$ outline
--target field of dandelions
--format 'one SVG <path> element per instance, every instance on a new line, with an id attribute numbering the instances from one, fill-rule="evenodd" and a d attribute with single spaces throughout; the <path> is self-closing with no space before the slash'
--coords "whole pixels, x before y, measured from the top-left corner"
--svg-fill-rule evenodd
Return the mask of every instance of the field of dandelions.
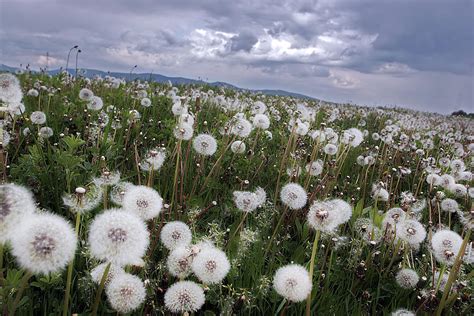
<path id="1" fill-rule="evenodd" d="M 468 118 L 450 117 L 401 109 L 359 107 L 278 96 L 269 96 L 208 86 L 176 86 L 106 77 L 90 79 L 62 74 L 55 76 L 28 72 L 15 74 L 0 73 L 0 307 L 1 315 L 170 315 L 473 315 L 474 252 L 472 232 L 474 221 L 473 197 L 474 121 Z"/>

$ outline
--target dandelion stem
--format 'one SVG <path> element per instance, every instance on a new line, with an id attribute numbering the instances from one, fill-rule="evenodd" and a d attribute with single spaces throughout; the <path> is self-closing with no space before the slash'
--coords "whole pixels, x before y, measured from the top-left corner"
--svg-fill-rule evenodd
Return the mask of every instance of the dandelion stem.
<path id="1" fill-rule="evenodd" d="M 97 314 L 98 308 L 100 301 L 102 292 L 105 286 L 106 281 L 108 276 L 111 265 L 111 263 L 109 262 L 105 269 L 100 282 L 99 287 L 97 291 L 94 303 L 93 308 L 91 315 L 96 316 Z"/>
<path id="2" fill-rule="evenodd" d="M 174 176 L 173 187 L 172 197 L 171 199 L 170 212 L 175 204 L 175 197 L 177 194 L 177 189 L 178 173 L 180 164 L 179 163 L 180 159 L 181 145 L 181 139 L 179 139 L 178 142 L 177 146 L 176 161 Z"/>
<path id="3" fill-rule="evenodd" d="M 315 263 L 315 259 L 318 245 L 321 233 L 321 231 L 317 229 L 315 237 L 313 243 L 310 266 L 309 271 L 309 275 L 312 283 L 313 279 L 314 269 Z M 306 305 L 306 316 L 310 316 L 311 314 L 311 304 L 312 298 L 311 291 L 308 295 Z"/>
<path id="4" fill-rule="evenodd" d="M 293 129 L 289 137 L 288 142 L 286 146 L 283 158 L 281 161 L 276 186 L 274 197 L 274 205 L 276 205 L 278 195 L 279 187 L 282 171 L 285 165 L 290 148 L 291 143 L 294 137 L 294 133 L 295 127 L 293 127 Z"/>
<path id="5" fill-rule="evenodd" d="M 3 264 L 4 250 L 4 246 L 1 242 L 0 245 L 0 284 L 2 287 L 4 283 L 3 268 Z"/>
<path id="6" fill-rule="evenodd" d="M 462 262 L 462 259 L 464 255 L 467 244 L 468 244 L 471 233 L 472 230 L 468 230 L 458 253 L 454 263 L 449 274 L 447 283 L 446 283 L 440 303 L 436 315 L 440 316 L 446 304 L 446 300 L 449 293 L 451 289 L 452 285 L 458 274 L 460 266 Z M 439 280 L 442 276 L 440 275 Z"/>
<path id="7" fill-rule="evenodd" d="M 69 300 L 70 296 L 70 292 L 72 281 L 72 276 L 74 264 L 74 259 L 69 263 L 67 273 L 66 287 L 64 299 L 63 312 L 63 316 L 67 316 L 69 311 L 68 310 Z M 80 222 L 81 218 L 81 214 L 77 212 L 76 217 L 75 229 L 76 237 L 79 235 Z"/>
<path id="8" fill-rule="evenodd" d="M 271 249 L 273 242 L 278 232 L 284 218 L 288 209 L 288 206 L 285 206 L 285 207 L 280 218 L 279 219 L 277 224 L 274 230 L 268 245 L 266 250 L 265 253 L 264 257 L 266 257 L 268 253 Z"/>
<path id="9" fill-rule="evenodd" d="M 11 309 L 10 311 L 10 315 L 15 315 L 15 312 L 21 299 L 23 295 L 23 293 L 27 286 L 28 282 L 28 281 L 32 276 L 32 275 L 28 270 L 24 275 L 20 282 L 20 286 L 17 293 Z"/>
<path id="10" fill-rule="evenodd" d="M 242 216 L 241 220 L 236 229 L 233 233 L 229 239 L 229 245 L 230 245 L 233 239 L 238 233 L 243 225 L 248 214 L 248 212 L 244 212 L 244 214 Z"/>

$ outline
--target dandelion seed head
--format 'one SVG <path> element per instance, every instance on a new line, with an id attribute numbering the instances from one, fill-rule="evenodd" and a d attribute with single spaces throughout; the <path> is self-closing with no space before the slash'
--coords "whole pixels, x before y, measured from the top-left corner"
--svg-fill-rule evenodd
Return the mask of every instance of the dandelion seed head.
<path id="1" fill-rule="evenodd" d="M 107 171 L 103 171 L 99 177 L 95 177 L 92 181 L 98 186 L 111 186 L 116 184 L 120 181 L 120 177 L 121 175 L 119 171 L 113 171 L 113 172 L 106 170 Z"/>
<path id="2" fill-rule="evenodd" d="M 0 100 L 6 103 L 18 103 L 22 101 L 23 95 L 18 78 L 14 75 L 9 73 L 0 73 Z"/>
<path id="3" fill-rule="evenodd" d="M 462 239 L 460 235 L 453 231 L 447 229 L 443 229 L 433 234 L 431 241 L 431 247 L 434 255 L 437 261 L 444 264 L 451 265 L 454 263 L 456 257 L 459 252 L 462 243 Z"/>
<path id="4" fill-rule="evenodd" d="M 207 134 L 198 134 L 193 140 L 193 147 L 196 152 L 201 155 L 206 156 L 211 156 L 216 152 L 217 148 L 217 142 L 215 138 L 211 135 Z"/>
<path id="5" fill-rule="evenodd" d="M 110 194 L 111 201 L 115 204 L 121 207 L 123 203 L 123 199 L 127 191 L 134 186 L 132 183 L 125 181 L 121 181 L 117 183 L 112 187 Z"/>
<path id="6" fill-rule="evenodd" d="M 459 205 L 456 200 L 448 198 L 446 198 L 442 200 L 440 205 L 441 209 L 442 210 L 446 212 L 453 213 L 459 211 Z"/>
<path id="7" fill-rule="evenodd" d="M 191 272 L 191 265 L 193 261 L 194 255 L 190 247 L 184 246 L 178 246 L 171 250 L 166 262 L 167 268 L 171 275 L 182 279 L 188 276 Z"/>
<path id="8" fill-rule="evenodd" d="M 268 129 L 270 125 L 270 121 L 268 117 L 264 114 L 257 114 L 253 117 L 252 122 L 254 127 L 257 128 L 264 130 Z"/>
<path id="9" fill-rule="evenodd" d="M 415 316 L 415 313 L 406 309 L 398 309 L 390 314 L 392 315 L 390 316 Z"/>
<path id="10" fill-rule="evenodd" d="M 467 188 L 463 185 L 458 183 L 454 183 L 449 185 L 448 190 L 456 196 L 459 197 L 465 197 L 467 194 Z"/>
<path id="11" fill-rule="evenodd" d="M 233 199 L 235 204 L 238 209 L 244 212 L 251 212 L 255 210 L 255 209 L 259 207 L 259 201 L 257 196 L 255 193 L 246 191 L 234 191 L 233 194 Z"/>
<path id="12" fill-rule="evenodd" d="M 300 302 L 306 299 L 311 291 L 312 287 L 312 283 L 308 272 L 303 266 L 295 264 L 291 264 L 282 267 L 277 270 L 274 276 L 273 282 L 273 286 L 276 292 L 283 297 L 290 301 L 295 302 Z"/>
<path id="13" fill-rule="evenodd" d="M 411 246 L 417 248 L 421 242 L 423 242 L 426 237 L 426 231 L 422 224 L 415 220 L 406 220 L 399 223 L 396 227 L 396 236 L 402 240 L 406 242 Z"/>
<path id="14" fill-rule="evenodd" d="M 37 124 L 40 125 L 45 123 L 46 121 L 46 115 L 44 112 L 40 111 L 35 111 L 30 115 L 30 119 L 33 124 Z"/>
<path id="15" fill-rule="evenodd" d="M 115 276 L 106 287 L 106 294 L 111 307 L 118 312 L 123 313 L 128 313 L 138 309 L 145 299 L 146 293 L 145 287 L 142 281 L 136 276 L 127 273 L 123 273 Z"/>
<path id="16" fill-rule="evenodd" d="M 177 126 L 176 126 L 173 132 L 175 137 L 178 139 L 183 140 L 189 140 L 192 138 L 194 131 L 191 125 L 185 124 L 181 124 Z"/>
<path id="17" fill-rule="evenodd" d="M 332 206 L 329 202 L 325 202 L 315 201 L 310 207 L 307 217 L 308 223 L 310 227 L 316 230 L 319 230 L 327 232 L 333 231 L 337 227 L 339 220 L 338 214 L 334 210 Z"/>
<path id="18" fill-rule="evenodd" d="M 187 246 L 191 244 L 192 238 L 192 234 L 190 229 L 188 225 L 183 222 L 179 221 L 173 221 L 164 225 L 161 231 L 160 236 L 161 241 L 167 249 L 171 250 L 179 246 Z"/>
<path id="19" fill-rule="evenodd" d="M 98 259 L 111 262 L 120 266 L 137 263 L 144 255 L 149 242 L 148 231 L 143 221 L 131 212 L 120 209 L 109 209 L 95 217 L 89 228 L 89 242 L 91 254 Z"/>
<path id="20" fill-rule="evenodd" d="M 73 212 L 82 214 L 90 211 L 97 207 L 100 204 L 102 196 L 102 187 L 94 185 L 90 186 L 86 189 L 82 187 L 76 188 L 76 192 L 73 194 L 65 193 L 62 198 L 65 205 Z"/>
<path id="21" fill-rule="evenodd" d="M 392 208 L 390 209 L 386 212 L 382 221 L 382 228 L 385 230 L 390 228 L 392 230 L 400 223 L 404 221 L 406 217 L 406 214 L 404 210 L 403 212 L 403 209 L 396 207 L 397 208 Z"/>
<path id="22" fill-rule="evenodd" d="M 148 186 L 139 185 L 137 186 L 129 187 L 126 191 L 123 197 L 122 204 L 123 208 L 128 211 L 138 216 L 144 220 L 148 220 L 153 218 L 159 215 L 162 210 L 163 206 L 163 200 L 159 193 L 152 188 L 146 187 Z"/>
<path id="23" fill-rule="evenodd" d="M 141 99 L 140 102 L 141 106 L 146 107 L 150 107 L 152 104 L 151 100 L 149 98 L 145 97 Z"/>
<path id="24" fill-rule="evenodd" d="M 230 132 L 231 134 L 236 135 L 242 138 L 247 138 L 250 134 L 252 130 L 252 125 L 247 119 L 243 118 L 239 118 L 231 125 Z"/>
<path id="25" fill-rule="evenodd" d="M 87 101 L 91 101 L 94 96 L 94 94 L 90 89 L 84 88 L 80 90 L 79 94 L 79 98 L 82 100 Z"/>
<path id="26" fill-rule="evenodd" d="M 100 284 L 101 281 L 104 273 L 108 264 L 109 263 L 102 263 L 97 266 L 91 270 L 90 274 L 92 279 L 96 284 Z M 107 275 L 105 281 L 105 285 L 107 286 L 113 278 L 121 274 L 125 273 L 124 269 L 121 267 L 115 264 L 111 264 Z"/>
<path id="27" fill-rule="evenodd" d="M 197 277 L 202 282 L 206 284 L 213 284 L 220 283 L 226 276 L 230 269 L 230 263 L 226 255 L 223 251 L 216 248 L 205 248 L 198 253 L 194 259 L 192 263 L 192 270 Z"/>
<path id="28" fill-rule="evenodd" d="M 281 201 L 291 209 L 295 210 L 303 208 L 306 204 L 307 200 L 307 195 L 303 187 L 296 183 L 288 183 L 282 187 L 280 194 Z"/>
<path id="29" fill-rule="evenodd" d="M 167 309 L 174 313 L 195 312 L 199 310 L 203 306 L 205 302 L 205 297 L 203 289 L 199 285 L 194 282 L 190 281 L 179 281 L 169 287 L 165 294 L 164 298 L 164 302 Z"/>
<path id="30" fill-rule="evenodd" d="M 12 253 L 23 268 L 28 270 L 35 274 L 46 274 L 60 271 L 73 259 L 76 249 L 77 239 L 73 229 L 69 223 L 61 217 L 50 213 L 43 213 L 28 216 L 23 219 L 21 225 L 15 229 L 15 233 L 11 237 Z"/>
<path id="31" fill-rule="evenodd" d="M 375 200 L 380 201 L 384 201 L 384 202 L 388 201 L 390 195 L 388 191 L 382 187 L 377 185 L 373 185 L 372 190 L 372 196 L 374 199 Z"/>
<path id="32" fill-rule="evenodd" d="M 53 128 L 47 127 L 42 127 L 39 129 L 38 136 L 41 138 L 46 139 L 52 137 L 54 133 L 52 129 Z"/>
<path id="33" fill-rule="evenodd" d="M 245 152 L 246 150 L 246 146 L 244 142 L 240 141 L 234 141 L 231 145 L 231 149 L 234 154 L 241 154 Z"/>
<path id="34" fill-rule="evenodd" d="M 338 147 L 336 145 L 332 144 L 326 144 L 324 148 L 323 149 L 326 154 L 331 156 L 336 154 L 338 150 Z"/>
<path id="35" fill-rule="evenodd" d="M 22 186 L 10 183 L 6 184 L 0 185 L 0 243 L 8 242 L 12 234 L 16 234 L 16 228 L 20 226 L 23 219 L 33 214 L 36 208 L 34 201 L 33 196 L 29 190 Z"/>
<path id="36" fill-rule="evenodd" d="M 419 281 L 419 277 L 416 271 L 415 271 L 411 269 L 402 269 L 397 273 L 396 277 L 396 281 L 399 286 L 405 289 L 409 289 L 413 288 L 417 285 Z"/>
<path id="37" fill-rule="evenodd" d="M 97 111 L 101 110 L 103 106 L 103 99 L 97 96 L 92 96 L 87 105 L 88 110 Z"/>

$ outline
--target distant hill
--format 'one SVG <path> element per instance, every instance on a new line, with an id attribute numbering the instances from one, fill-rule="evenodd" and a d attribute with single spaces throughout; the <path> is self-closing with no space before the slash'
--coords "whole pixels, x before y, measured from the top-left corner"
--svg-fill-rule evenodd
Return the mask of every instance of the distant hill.
<path id="1" fill-rule="evenodd" d="M 244 89 L 228 83 L 219 81 L 213 82 L 209 82 L 181 77 L 170 77 L 159 74 L 149 73 L 133 73 L 115 72 L 111 72 L 94 69 L 81 69 L 81 74 L 86 77 L 91 78 L 95 76 L 107 76 L 107 75 L 128 80 L 135 80 L 137 79 L 145 81 L 152 81 L 160 83 L 165 83 L 170 82 L 173 84 L 198 84 L 202 85 L 204 84 L 238 90 L 251 91 L 251 92 L 260 93 L 268 95 L 285 96 L 289 96 L 304 99 L 309 99 L 316 100 L 315 98 L 301 94 L 283 90 L 263 89 Z M 15 72 L 20 69 L 3 64 L 0 64 L 0 71 Z M 63 69 L 54 69 L 48 71 L 49 74 L 54 75 L 58 74 Z M 68 69 L 69 73 L 74 73 L 75 69 Z"/>

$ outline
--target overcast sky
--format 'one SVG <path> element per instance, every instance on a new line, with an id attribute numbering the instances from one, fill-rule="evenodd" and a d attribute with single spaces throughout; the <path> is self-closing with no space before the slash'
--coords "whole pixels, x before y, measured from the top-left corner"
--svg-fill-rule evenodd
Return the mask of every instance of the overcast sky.
<path id="1" fill-rule="evenodd" d="M 268 88 L 289 90 L 332 101 L 357 103 L 367 105 L 397 105 L 428 111 L 448 113 L 458 109 L 474 112 L 474 0 L 321 0 L 317 1 L 279 0 L 80 0 L 0 0 L 0 62 L 12 66 L 29 63 L 35 68 L 46 65 L 46 52 L 49 52 L 49 68 L 64 66 L 69 48 L 77 44 L 81 49 L 79 67 L 128 72 L 133 65 L 138 64 L 137 72 L 149 72 L 227 82 L 246 88 Z"/>

